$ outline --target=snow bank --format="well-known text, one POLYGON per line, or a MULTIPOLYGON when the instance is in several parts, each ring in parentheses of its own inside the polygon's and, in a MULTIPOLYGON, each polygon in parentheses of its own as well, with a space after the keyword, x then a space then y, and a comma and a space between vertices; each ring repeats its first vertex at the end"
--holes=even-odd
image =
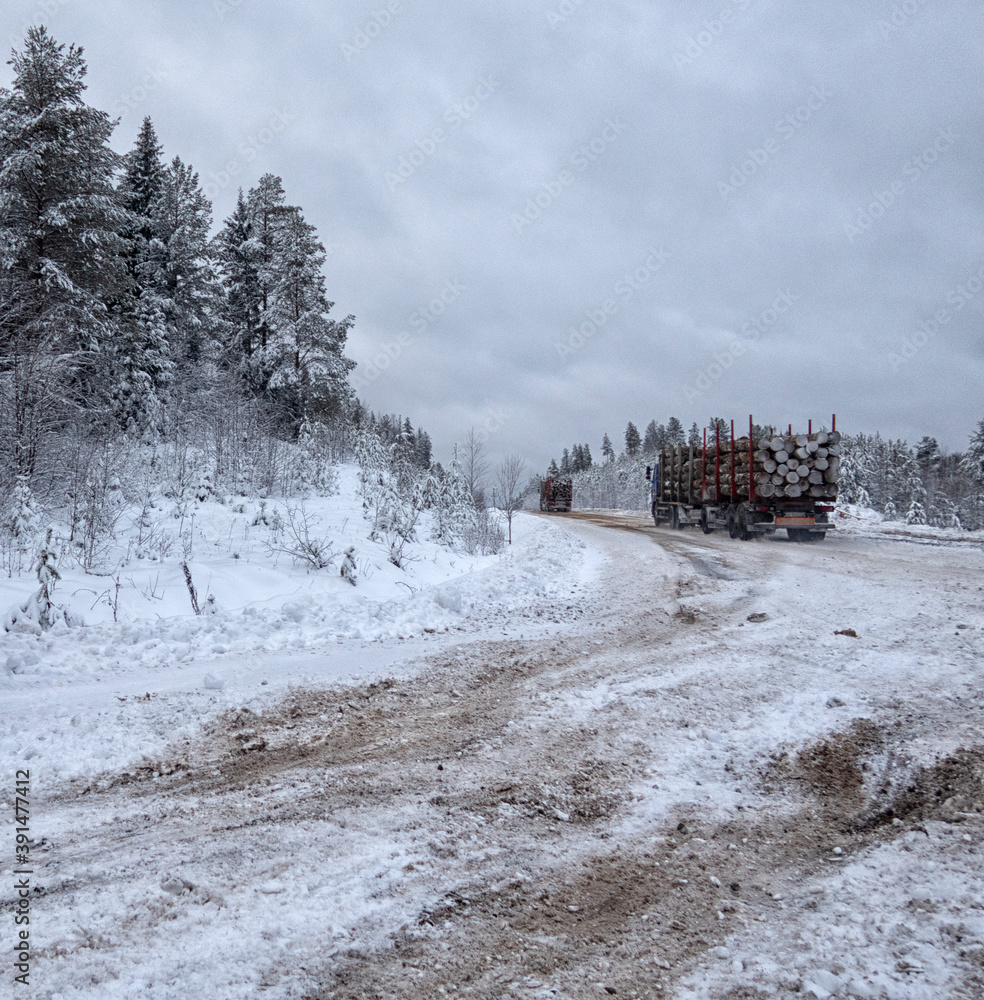
MULTIPOLYGON (((113 577, 94 577, 66 568, 53 598, 90 617, 86 627, 0 633, 0 755, 15 760, 42 759, 46 783, 154 758, 165 744, 196 733, 205 717, 247 702, 259 711, 291 683, 328 684, 395 671, 400 661, 456 634, 493 627, 532 631, 570 617, 565 611, 572 585, 591 573, 599 559, 587 560, 584 542, 552 522, 523 515, 514 520, 514 544, 500 556, 476 557, 458 554, 426 540, 426 525, 401 570, 385 560, 385 544, 367 540, 353 469, 343 470, 340 494, 308 502, 307 509, 340 552, 355 545, 360 577, 353 588, 335 568, 309 573, 281 553, 265 551, 271 528, 256 524, 259 503, 200 505, 196 518, 195 555, 188 563, 203 606, 212 595, 210 613, 194 615, 178 558, 157 560, 149 567, 132 561, 113 577), (93 603, 92 592, 108 583, 117 606, 116 623, 105 593, 93 603), (122 580, 117 599, 114 579, 122 580)), ((23 600, 29 580, 3 580, 0 602, 23 600)), ((278 504, 267 501, 263 509, 269 520, 278 504)))

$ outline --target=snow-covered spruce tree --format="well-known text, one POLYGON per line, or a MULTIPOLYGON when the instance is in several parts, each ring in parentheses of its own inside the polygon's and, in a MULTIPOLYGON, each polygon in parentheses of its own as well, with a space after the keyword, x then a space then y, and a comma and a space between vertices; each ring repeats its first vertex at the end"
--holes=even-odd
POLYGON ((0 542, 4 556, 3 567, 9 576, 16 576, 22 571, 26 557, 33 548, 38 527, 39 515, 35 498, 25 475, 19 475, 10 497, 9 506, 4 513, 0 542))
POLYGON ((292 208, 285 216, 279 231, 275 263, 277 275, 270 312, 270 332, 264 367, 270 372, 269 389, 284 411, 291 426, 296 429, 305 417, 324 418, 339 412, 352 395, 346 378, 355 365, 342 351, 355 316, 339 320, 328 318, 334 303, 327 300, 323 270, 326 253, 312 226, 303 219, 300 209, 292 208))
MULTIPOLYGON (((602 455, 605 463, 609 463, 615 460, 615 453, 609 437, 606 432, 603 437, 602 448, 602 455)), ((655 444, 653 441, 652 446, 655 452, 655 444)), ((647 441, 649 441, 649 435, 647 430, 647 441)))
POLYGON ((30 476, 35 474, 42 435, 69 400, 79 407, 91 407, 105 400, 109 379, 106 348, 116 328, 107 304, 126 294, 125 246, 120 234, 127 218, 112 189, 120 157, 107 145, 114 125, 106 114, 87 105, 83 99, 85 67, 81 48, 58 45, 43 26, 30 28, 23 49, 12 54, 13 88, 0 90, 0 302, 17 304, 0 325, 0 362, 13 379, 14 461, 17 472, 30 476))
POLYGON ((54 604, 52 594, 60 575, 57 569, 57 556, 52 538, 53 530, 49 528, 43 541, 37 550, 33 567, 40 587, 26 601, 11 608, 4 617, 3 626, 5 631, 23 630, 39 634, 50 629, 60 622, 69 627, 76 623, 72 616, 63 608, 54 604))
POLYGON ((641 445, 641 440, 636 426, 630 421, 627 425, 625 432, 625 452, 630 457, 635 457, 639 452, 641 445))
POLYGON ((135 149, 128 156, 119 189, 120 202, 132 213, 129 262, 136 300, 130 323, 124 325, 116 347, 121 422, 129 429, 157 431, 171 384, 181 385, 186 392, 199 390, 210 381, 208 363, 216 361, 223 293, 211 260, 209 237, 211 206, 201 190, 196 172, 176 156, 166 168, 161 161, 161 149, 149 118, 144 121, 135 149))
POLYGON ((975 530, 984 528, 984 418, 971 436, 968 448, 960 463, 960 470, 966 479, 966 487, 959 510, 959 514, 964 527, 975 530))
POLYGON ((839 474, 839 490, 842 501, 870 508, 872 503, 869 491, 869 472, 866 465, 867 456, 861 439, 857 437, 844 437, 842 441, 842 457, 839 474))
POLYGON ((136 301, 132 314, 120 317, 113 348, 114 375, 111 393, 113 410, 120 425, 127 432, 155 437, 163 428, 166 391, 172 379, 174 367, 171 356, 163 301, 153 291, 144 291, 136 301))
POLYGON ((917 496, 913 495, 906 516, 906 524, 913 525, 925 525, 927 522, 927 518, 924 504, 917 496))
MULTIPOLYGON (((145 116, 133 150, 124 157, 122 174, 118 188, 119 197, 123 206, 134 215, 132 227, 126 234, 132 238, 138 234, 145 243, 154 237, 152 211, 160 197, 163 185, 164 167, 162 156, 163 148, 160 144, 150 117, 145 116)), ((133 274, 137 276, 139 255, 134 254, 133 274)))
POLYGON ((428 475, 424 492, 424 503, 433 514, 433 539, 451 548, 462 544, 470 517, 476 509, 456 456, 442 475, 428 475))
POLYGON ((267 395, 272 373, 270 362, 277 354, 271 314, 276 305, 275 290, 278 280, 278 250, 286 217, 294 209, 287 205, 281 178, 266 173, 245 197, 240 193, 236 208, 215 239, 215 256, 228 296, 228 321, 227 342, 233 362, 248 389, 257 395, 267 395))
POLYGON ((152 210, 155 231, 146 277, 163 304, 170 346, 183 383, 197 374, 200 381, 202 369, 216 360, 221 335, 220 316, 223 305, 223 293, 214 262, 209 237, 212 219, 212 206, 202 191, 197 172, 175 156, 165 170, 160 194, 152 210))
POLYGON ((226 294, 224 316, 226 323, 226 363, 255 394, 261 390, 254 356, 260 345, 260 312, 264 297, 259 277, 263 248, 255 237, 251 210, 246 198, 240 188, 236 207, 213 242, 213 252, 222 276, 222 281, 226 294))

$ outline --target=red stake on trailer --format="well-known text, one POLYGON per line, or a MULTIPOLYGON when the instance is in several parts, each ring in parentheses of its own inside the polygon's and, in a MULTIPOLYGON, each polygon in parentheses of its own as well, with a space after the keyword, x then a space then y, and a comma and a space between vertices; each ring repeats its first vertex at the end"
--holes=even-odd
POLYGON ((702 480, 701 497, 702 503, 706 496, 706 491, 707 487, 706 480, 706 455, 707 443, 706 426, 703 432, 703 447, 702 480))
POLYGON ((735 465, 735 447, 734 422, 732 419, 731 424, 731 484, 730 489, 732 503, 736 498, 735 465))
POLYGON ((715 502, 719 503, 721 496, 720 471, 720 424, 716 424, 715 468, 715 483, 716 489, 715 502))
POLYGON ((749 419, 749 503, 755 503, 755 492, 753 470, 753 454, 752 450, 753 444, 753 421, 751 413, 749 419))
POLYGON ((832 414, 832 431, 836 431, 836 414, 832 414))
POLYGON ((812 435, 812 420, 811 418, 808 422, 808 434, 812 435))

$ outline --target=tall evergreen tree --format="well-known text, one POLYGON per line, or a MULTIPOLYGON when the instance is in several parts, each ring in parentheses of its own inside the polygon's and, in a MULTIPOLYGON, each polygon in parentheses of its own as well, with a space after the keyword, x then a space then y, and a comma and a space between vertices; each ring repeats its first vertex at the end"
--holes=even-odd
POLYGON ((158 199, 152 211, 155 233, 150 261, 152 287, 162 301, 167 321, 169 338, 176 363, 187 372, 198 370, 203 362, 214 357, 220 336, 223 301, 222 289, 215 267, 209 237, 212 219, 212 207, 201 188, 197 173, 176 156, 165 170, 158 199))
POLYGON ((606 432, 603 437, 602 448, 602 454, 606 463, 615 461, 615 452, 609 437, 606 432))
POLYGON ((257 392, 261 388, 256 377, 254 356, 260 345, 260 317, 262 294, 259 275, 262 249, 258 241, 253 238, 254 226, 251 210, 246 198, 240 188, 235 209, 215 239, 213 248, 226 294, 225 317, 227 323, 226 358, 228 365, 242 377, 245 384, 257 392))
POLYGON ((681 422, 677 417, 671 416, 667 422, 666 431, 666 444, 673 446, 684 443, 685 437, 684 428, 681 422))
POLYGON ((153 209, 161 195, 164 177, 163 151, 150 118, 146 117, 143 122, 134 148, 124 159, 124 169, 118 189, 121 203, 139 220, 138 231, 147 241, 153 236, 151 218, 153 209))
POLYGON ((731 440, 730 423, 723 418, 717 417, 712 417, 709 421, 707 429, 708 433, 708 440, 709 446, 711 441, 717 440, 717 436, 720 435, 720 440, 722 444, 731 440))
POLYGON ((245 198, 241 193, 235 210, 216 239, 215 248, 228 296, 227 316, 230 357, 253 392, 275 399, 291 427, 296 428, 303 418, 329 415, 339 410, 351 396, 346 377, 354 365, 342 352, 355 317, 336 320, 328 315, 334 304, 327 299, 323 266, 327 255, 312 226, 305 221, 299 208, 287 204, 281 178, 267 173, 245 198))
POLYGON ((13 379, 15 418, 14 462, 18 472, 33 475, 43 429, 70 388, 78 406, 105 398, 107 371, 104 352, 115 330, 114 318, 106 303, 125 294, 126 280, 121 233, 126 217, 116 198, 112 183, 121 158, 107 144, 114 125, 107 115, 83 102, 85 67, 81 48, 60 46, 43 27, 31 27, 22 51, 12 53, 13 88, 0 90, 0 302, 7 307, 0 321, 0 356, 13 379))
POLYGON ((637 455, 641 446, 641 440, 636 426, 630 421, 627 425, 625 432, 625 451, 628 456, 633 457, 637 455))
POLYGON ((653 418, 647 426, 642 445, 642 452, 646 455, 653 455, 660 450, 660 431, 661 427, 653 418))
POLYGON ((334 303, 327 300, 323 270, 326 254, 311 225, 304 220, 300 210, 295 208, 286 214, 280 230, 275 257, 277 278, 268 309, 270 320, 264 366, 269 372, 269 383, 293 424, 307 415, 323 416, 337 412, 350 394, 346 377, 355 364, 343 355, 343 348, 354 319, 351 315, 340 321, 328 317, 334 303))
POLYGON ((967 483, 966 494, 961 507, 961 515, 964 526, 970 528, 984 528, 984 419, 981 419, 971 437, 969 446, 960 462, 960 470, 966 478, 967 483))

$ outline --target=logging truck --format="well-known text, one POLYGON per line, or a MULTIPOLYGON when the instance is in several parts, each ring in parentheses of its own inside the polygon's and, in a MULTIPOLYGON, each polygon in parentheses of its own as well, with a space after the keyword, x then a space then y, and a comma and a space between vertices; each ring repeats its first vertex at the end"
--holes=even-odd
POLYGON ((545 478, 540 485, 540 511, 570 512, 572 503, 572 479, 563 480, 555 478, 545 478))
POLYGON ((840 439, 834 415, 830 430, 814 431, 811 420, 806 434, 794 434, 791 424, 785 434, 771 429, 757 432, 751 416, 747 436, 736 437, 733 420, 730 431, 718 424, 709 434, 705 428, 702 443, 664 447, 646 473, 650 486, 651 511, 655 524, 676 529, 698 525, 704 533, 726 529, 731 537, 745 540, 784 529, 791 541, 821 540, 835 526, 828 520, 837 496, 840 459, 840 439))

